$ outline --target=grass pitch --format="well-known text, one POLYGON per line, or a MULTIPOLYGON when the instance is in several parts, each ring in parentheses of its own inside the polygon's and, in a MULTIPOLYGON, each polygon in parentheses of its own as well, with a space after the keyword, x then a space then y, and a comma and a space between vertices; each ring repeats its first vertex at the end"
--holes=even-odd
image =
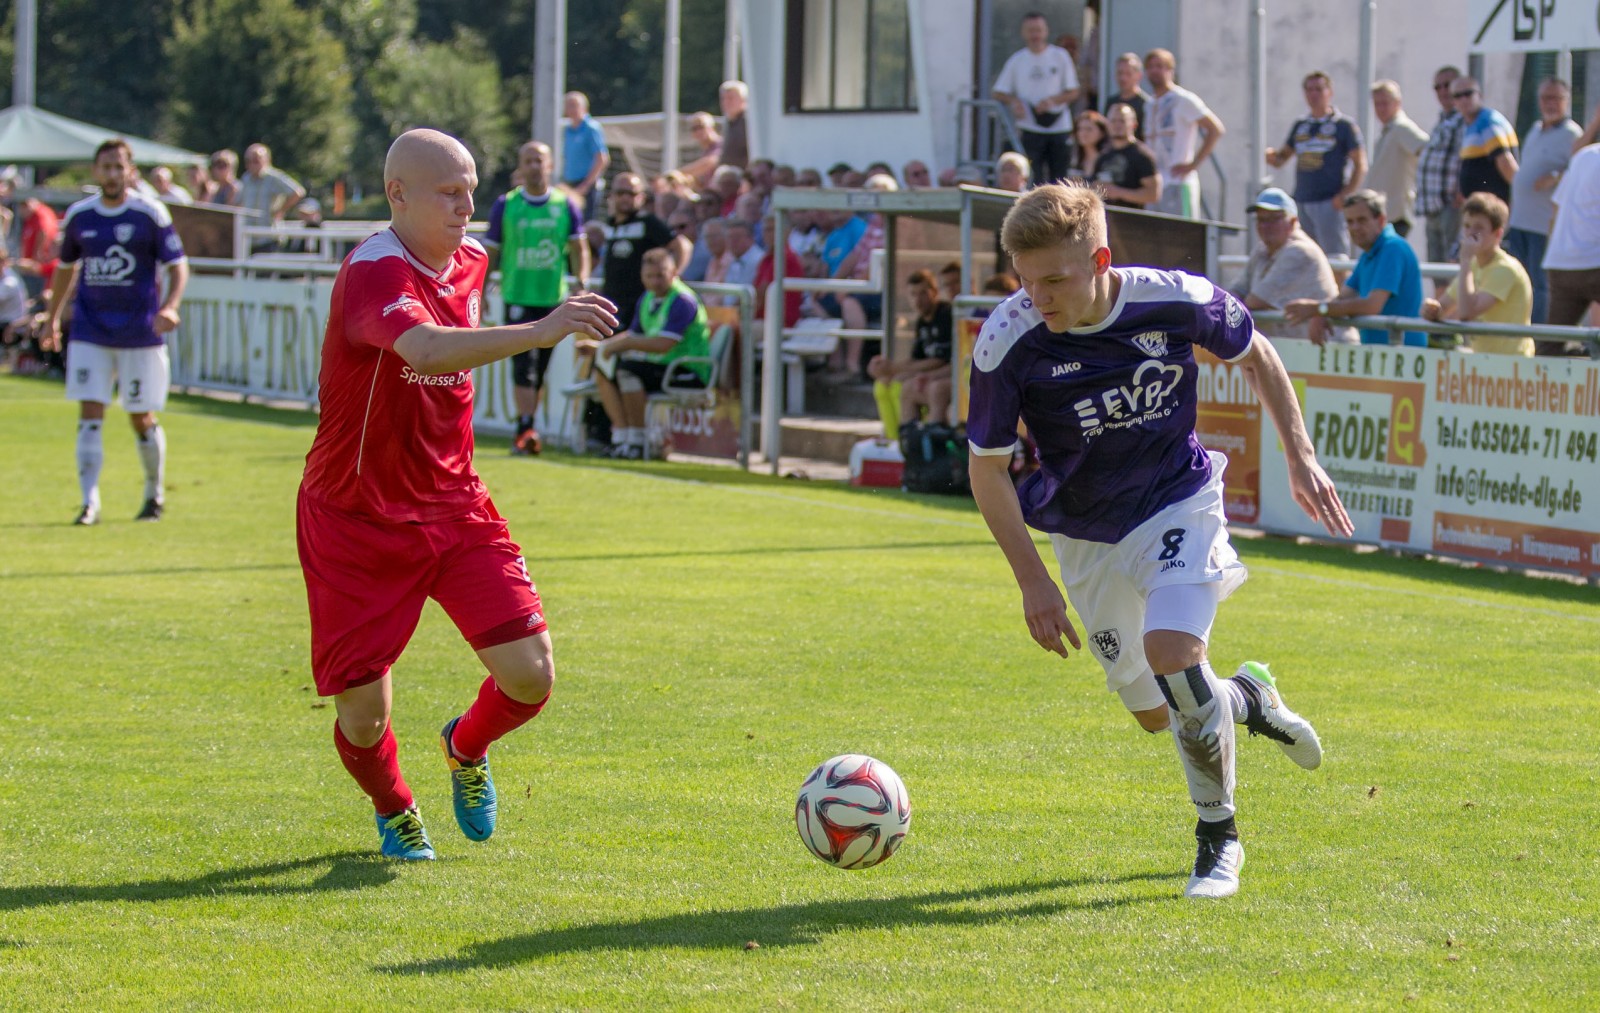
POLYGON ((494 748, 502 817, 494 840, 474 845, 454 829, 437 730, 470 701, 482 674, 468 648, 433 605, 396 672, 396 735, 441 860, 412 866, 379 860, 371 812, 331 749, 332 712, 310 691, 305 606, 293 538, 293 502, 312 417, 180 398, 164 414, 172 451, 167 520, 134 525, 142 475, 120 416, 107 426, 103 524, 74 530, 73 409, 51 383, 1 377, 0 426, 8 436, 0 503, 0 715, 0 1007, 559 1008, 1325 1008, 1330 1006, 1577 1009, 1600 1005, 1600 780, 1598 769, 1600 602, 1595 589, 1262 539, 1238 542, 1253 579, 1222 608, 1212 652, 1220 670, 1252 657, 1272 662, 1291 705, 1316 721, 1329 755, 1320 771, 1300 772, 1267 740, 1240 738, 1239 803, 1248 856, 1241 895, 1219 904, 1182 901, 1193 818, 1169 738, 1139 733, 1087 657, 1056 660, 1030 643, 1011 576, 972 505, 661 464, 611 467, 558 455, 513 461, 493 442, 478 463, 546 599, 557 651, 557 694, 542 718, 494 748), (908 783, 915 814, 906 847, 874 871, 839 873, 808 856, 792 829, 792 795, 813 764, 840 752, 867 752, 891 764, 908 783))

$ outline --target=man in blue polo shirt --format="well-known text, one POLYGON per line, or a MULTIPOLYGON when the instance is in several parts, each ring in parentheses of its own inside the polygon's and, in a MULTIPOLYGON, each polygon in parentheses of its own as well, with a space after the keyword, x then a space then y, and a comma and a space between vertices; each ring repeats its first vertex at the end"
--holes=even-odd
POLYGON ((562 186, 580 202, 585 220, 595 219, 604 176, 610 160, 603 128, 589 113, 589 101, 585 93, 574 91, 564 95, 564 115, 567 121, 564 127, 563 146, 562 186))
MULTIPOLYGON (((1423 298, 1420 265, 1409 244, 1386 221, 1384 196, 1365 188, 1349 195, 1343 202, 1344 217, 1351 240, 1363 250, 1355 268, 1341 288, 1337 299, 1321 302, 1309 299, 1290 300, 1283 308, 1291 323, 1301 323, 1318 316, 1340 318, 1370 315, 1419 316, 1423 298)), ((1391 344, 1391 332, 1380 328, 1361 328, 1361 344, 1391 344)), ((1403 345, 1425 347, 1428 341, 1423 331, 1405 331, 1402 336, 1403 345)))

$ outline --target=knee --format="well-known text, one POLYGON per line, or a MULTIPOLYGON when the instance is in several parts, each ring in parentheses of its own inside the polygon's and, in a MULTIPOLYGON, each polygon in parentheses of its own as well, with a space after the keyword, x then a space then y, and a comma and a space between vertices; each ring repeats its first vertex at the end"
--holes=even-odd
POLYGON ((1153 734, 1166 730, 1171 722, 1168 709, 1164 704, 1152 709, 1132 712, 1132 715, 1144 731, 1153 734))
POLYGON ((337 719, 339 727, 345 738, 354 746, 365 749, 377 745, 389 724, 389 714, 387 710, 373 711, 341 709, 337 719))
POLYGON ((1143 635, 1146 658, 1153 672, 1159 675, 1171 675, 1203 662, 1205 658, 1205 642, 1190 634, 1172 630, 1150 630, 1143 635))
POLYGON ((546 698, 552 691, 554 679, 553 659, 547 637, 532 637, 518 643, 518 650, 501 653, 490 666, 490 673, 503 693, 522 703, 535 703, 546 698))

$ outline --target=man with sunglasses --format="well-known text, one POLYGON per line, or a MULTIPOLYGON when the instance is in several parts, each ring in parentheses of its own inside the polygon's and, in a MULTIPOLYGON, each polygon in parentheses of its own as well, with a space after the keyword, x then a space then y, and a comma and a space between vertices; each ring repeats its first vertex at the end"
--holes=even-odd
POLYGON ((1454 81, 1462 75, 1455 66, 1444 66, 1434 74, 1433 87, 1441 108, 1438 120, 1418 160, 1415 210, 1426 218, 1426 252, 1428 262, 1444 262, 1452 260, 1452 251, 1460 228, 1459 159, 1463 126, 1462 116, 1456 111, 1450 94, 1454 81))
POLYGON ((602 253, 604 276, 602 294, 616 306, 620 317, 631 320, 644 289, 641 273, 644 254, 651 249, 671 246, 676 264, 686 265, 693 250, 686 238, 676 235, 663 220, 643 208, 646 192, 641 177, 627 172, 615 176, 607 192, 610 210, 606 223, 606 238, 602 253))
POLYGON ((1465 198, 1479 192, 1490 193, 1508 203, 1511 197, 1511 182, 1517 171, 1519 141, 1514 127, 1501 113, 1483 104, 1479 85, 1472 77, 1455 78, 1451 90, 1451 99, 1464 124, 1461 142, 1459 191, 1465 198))

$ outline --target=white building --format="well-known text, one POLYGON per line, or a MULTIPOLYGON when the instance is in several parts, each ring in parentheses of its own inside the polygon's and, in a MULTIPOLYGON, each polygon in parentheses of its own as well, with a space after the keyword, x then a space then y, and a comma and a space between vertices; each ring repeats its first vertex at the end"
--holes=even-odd
MULTIPOLYGON (((1389 78, 1401 84, 1407 113, 1427 130, 1440 112, 1430 84, 1435 69, 1448 63, 1469 70, 1469 48, 1477 38, 1486 101, 1524 128, 1533 115, 1524 95, 1524 54, 1491 51, 1514 46, 1550 50, 1575 37, 1552 25, 1541 37, 1512 40, 1530 29, 1511 25, 1511 6, 1488 0, 1104 0, 1100 5, 1068 0, 734 0, 742 27, 742 74, 751 87, 752 150, 780 162, 823 169, 841 159, 858 167, 880 158, 897 168, 912 157, 943 169, 971 156, 957 148, 961 100, 987 97, 1000 64, 1019 44, 1021 15, 1036 8, 1048 15, 1053 33, 1089 37, 1096 5, 1106 12, 1098 37, 1106 95, 1115 54, 1167 47, 1178 57, 1178 82, 1202 96, 1228 127, 1213 166, 1201 172, 1208 208, 1213 216, 1242 223, 1247 199, 1267 180, 1291 186, 1293 169, 1270 170, 1259 148, 1280 144, 1293 121, 1305 111, 1299 83, 1312 68, 1326 71, 1334 80, 1336 105, 1365 126, 1372 123, 1367 83, 1389 78), (1252 12, 1261 11, 1261 88, 1254 86, 1252 12), (1372 39, 1364 63, 1363 28, 1368 24, 1372 39)), ((1578 59, 1579 78, 1597 81, 1577 94, 1579 121, 1600 96, 1600 54, 1590 51, 1578 59)))

